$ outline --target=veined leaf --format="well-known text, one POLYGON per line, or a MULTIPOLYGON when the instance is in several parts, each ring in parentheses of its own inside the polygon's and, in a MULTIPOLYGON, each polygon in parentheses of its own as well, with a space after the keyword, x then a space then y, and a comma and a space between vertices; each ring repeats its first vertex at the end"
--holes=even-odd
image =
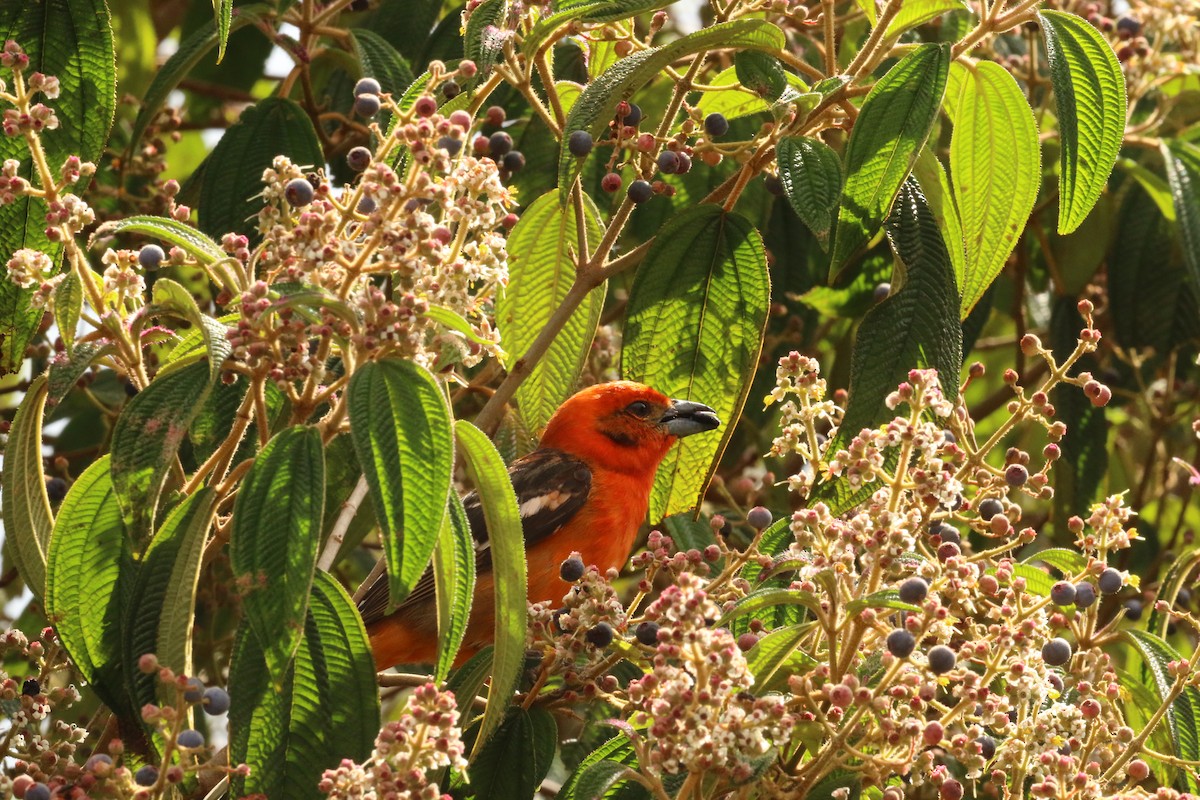
POLYGON ((744 88, 767 101, 774 102, 781 98, 788 87, 787 75, 779 61, 770 55, 752 50, 739 51, 735 56, 735 75, 744 88))
POLYGON ((534 53, 549 34, 558 28, 570 22, 599 23, 628 19, 642 13, 671 5, 674 0, 584 0, 584 2, 557 5, 558 10, 544 17, 536 23, 523 41, 522 48, 527 56, 534 53))
POLYGON ((1082 574, 1087 566, 1087 559, 1078 551, 1064 548, 1050 548, 1039 552, 1025 559, 1022 563, 1030 564, 1038 560, 1057 569, 1065 576, 1073 576, 1082 574))
POLYGON ((452 493, 448 504, 449 510, 445 516, 434 553, 433 565, 436 585, 439 640, 435 677, 436 682, 442 683, 449 673, 462 642, 471 609, 476 577, 475 552, 471 530, 461 501, 452 493))
POLYGON ((970 10, 970 6, 962 0, 906 0, 902 4, 900 10, 888 25, 886 37, 890 38, 930 21, 943 14, 958 10, 970 10))
POLYGON ((815 613, 820 612, 820 599, 812 592, 776 587, 769 587, 753 591, 735 602, 725 613, 721 619, 720 625, 726 625, 737 618, 754 615, 759 611, 781 605, 800 606, 810 609, 815 613))
POLYGON ((960 318, 965 319, 1003 267, 1014 248, 1037 197, 1041 173, 1040 150, 1037 127, 1027 100, 1011 74, 995 62, 983 61, 968 67, 957 61, 950 68, 956 79, 950 84, 960 89, 953 105, 953 134, 950 147, 950 168, 956 205, 961 222, 966 253, 965 272, 959 286, 961 297, 960 318))
POLYGON ((291 800, 318 800, 326 795, 317 790, 321 774, 347 758, 361 762, 370 755, 380 724, 380 710, 373 663, 366 631, 352 601, 339 584, 325 572, 316 573, 301 643, 279 689, 271 680, 257 637, 243 625, 235 645, 229 684, 232 702, 229 718, 231 760, 251 766, 250 776, 233 775, 231 783, 235 797, 258 793, 268 797, 285 797, 291 800))
POLYGON ((527 578, 522 523, 515 495, 505 466, 494 446, 482 431, 464 419, 455 423, 455 435, 469 475, 481 499, 492 553, 495 594, 495 628, 492 676, 487 705, 471 756, 472 761, 478 757, 483 747, 500 726, 522 668, 527 621, 527 578))
MULTIPOLYGON (((1188 686, 1181 695, 1174 700, 1167 712, 1167 719, 1176 756, 1191 761, 1200 760, 1200 690, 1188 686)), ((1177 651, 1156 635, 1136 629, 1121 630, 1121 635, 1137 649, 1143 660, 1144 669, 1153 679, 1160 703, 1165 701, 1171 691, 1174 679, 1167 670, 1167 663, 1183 659, 1177 651)), ((1189 780, 1189 789, 1194 791, 1196 782, 1189 780)))
POLYGON ((74 352, 78 323, 82 313, 83 297, 82 285, 76 272, 70 271, 55 291, 54 298, 54 311, 55 321, 61 334, 68 355, 74 352))
MULTIPOLYGON (((705 82, 709 87, 730 87, 726 89, 706 89, 695 107, 703 118, 713 113, 719 113, 731 120, 770 110, 770 104, 757 95, 740 85, 735 67, 730 67, 705 82)), ((808 87, 800 77, 792 73, 784 72, 789 88, 799 95, 809 92, 808 87)), ((814 106, 819 101, 820 95, 813 93, 814 106)))
POLYGON ((716 461, 730 437, 746 398, 761 349, 770 294, 768 270, 761 238, 753 226, 738 214, 728 214, 715 205, 699 205, 685 210, 668 222, 656 237, 631 287, 621 358, 621 371, 624 378, 645 383, 672 397, 700 401, 714 408, 724 425, 722 436, 698 435, 681 440, 661 463, 650 500, 651 521, 694 507, 716 461))
POLYGON ((777 146, 777 160, 779 177, 790 205, 804 224, 808 226, 823 248, 827 248, 829 234, 833 224, 833 216, 842 192, 841 164, 838 155, 820 140, 806 137, 790 137, 780 140, 777 146))
POLYGON ((942 235, 915 180, 907 181, 888 221, 888 236, 902 269, 898 273, 903 280, 893 280, 893 293, 869 311, 858 329, 852 358, 848 406, 837 440, 847 441, 864 429, 881 423, 892 414, 883 401, 916 368, 936 367, 943 392, 948 397, 956 397, 961 359, 961 327, 959 323, 959 303, 952 269, 942 235))
POLYGON ((110 477, 108 455, 92 463, 72 486, 64 500, 50 540, 46 584, 46 612, 64 646, 83 677, 95 686, 104 702, 114 709, 121 709, 123 667, 121 658, 123 594, 120 584, 122 572, 130 568, 130 548, 110 477))
POLYGON ((966 279, 966 255, 962 227, 947 174, 945 169, 929 146, 923 148, 912 173, 917 179, 936 223, 942 233, 954 272, 956 285, 961 289, 966 279))
MULTIPOLYGON (((379 81, 382 91, 398 99, 413 82, 414 77, 408 63, 398 51, 383 37, 374 31, 363 28, 351 28, 350 33, 353 41, 355 54, 362 68, 362 75, 372 77, 379 81)), ((389 126, 390 112, 384 109, 379 118, 379 124, 385 131, 389 126)))
MULTIPOLYGON (((178 283, 168 278, 160 277, 155 282, 153 288, 153 303, 161 310, 177 316, 193 325, 203 337, 209 370, 209 384, 214 384, 219 379, 224 362, 232 352, 232 347, 228 340, 225 325, 213 318, 202 313, 191 293, 178 283)), ((164 367, 159 376, 168 368, 164 367)))
MULTIPOLYGON (((564 131, 585 130, 597 138, 613 117, 618 103, 632 97, 634 93, 677 59, 711 49, 755 49, 773 52, 785 46, 784 34, 776 26, 762 19, 740 19, 707 27, 662 46, 635 53, 620 60, 587 86, 568 114, 564 131)), ((563 191, 559 198, 560 204, 566 204, 567 192, 579 171, 580 161, 564 147, 560 155, 558 185, 563 191)))
POLYGON ((231 29, 233 5, 233 0, 213 0, 214 18, 217 27, 218 37, 218 50, 217 63, 223 61, 231 29))
POLYGON ((243 481, 236 498, 230 539, 231 563, 235 577, 246 588, 243 600, 246 618, 257 639, 273 681, 280 685, 301 639, 321 534, 325 488, 323 443, 317 428, 297 425, 275 436, 261 451, 243 481))
POLYGON ((204 266, 228 257, 219 245, 207 236, 189 225, 170 218, 147 215, 135 215, 121 219, 109 221, 99 226, 89 239, 89 248, 99 238, 120 233, 135 233, 164 240, 172 245, 178 246, 204 266))
POLYGON ((534 705, 529 708, 511 707, 499 729, 477 753, 469 769, 470 782, 477 800, 505 800, 535 796, 554 759, 558 742, 558 731, 553 715, 542 706, 534 705))
POLYGON ((1045 41, 1056 105, 1060 138, 1060 203, 1057 229, 1059 233, 1070 233, 1082 223, 1104 189, 1117 158, 1124 133, 1127 105, 1125 83, 1120 64, 1108 42, 1098 30, 1076 15, 1058 11, 1043 11, 1039 15, 1045 41))
MULTIPOLYGON (((160 663, 180 674, 193 675, 192 648, 196 597, 203 551, 213 522, 215 491, 206 487, 188 497, 169 514, 137 566, 137 578, 130 595, 122 636, 123 654, 126 664, 134 665, 143 654, 155 653, 160 663)), ((162 691, 156 676, 129 669, 126 674, 132 707, 138 708, 147 703, 173 702, 173 691, 162 691)))
MULTIPOLYGON (((57 181, 59 167, 69 155, 76 155, 85 161, 99 162, 112 125, 116 106, 116 80, 112 26, 105 0, 40 0, 36 2, 0 2, 0 41, 13 40, 20 44, 30 58, 26 76, 38 71, 59 78, 59 98, 45 101, 53 107, 60 127, 42 134, 41 139, 49 165, 57 181)), ((15 371, 24 358, 24 351, 43 317, 44 309, 31 307, 32 291, 3 278, 0 282, 0 371, 15 371)), ((5 261, 18 249, 27 248, 48 254, 57 264, 62 246, 46 238, 46 202, 40 198, 24 196, 0 207, 0 249, 5 261)), ((33 160, 23 136, 0 136, 0 161, 13 159, 21 163, 17 174, 39 186, 41 180, 34 176, 33 160)))
POLYGON ((489 29, 502 27, 508 11, 508 0, 484 0, 475 7, 466 23, 464 34, 464 56, 477 64, 479 78, 486 77, 498 59, 504 41, 502 37, 494 35, 489 29))
POLYGON ((846 614, 855 615, 867 608, 896 610, 914 612, 921 612, 918 606, 900 600, 898 589, 885 589, 853 600, 846 604, 846 614))
POLYGON ((284 155, 300 166, 320 166, 325 164, 320 142, 307 113, 293 101, 279 97, 268 97, 244 110, 236 123, 226 130, 203 164, 199 204, 199 228, 208 235, 217 237, 231 231, 243 233, 255 244, 259 240, 254 218, 264 204, 261 196, 263 171, 271 166, 276 156, 284 155))
POLYGON ((47 549, 54 524, 54 516, 47 493, 42 451, 42 425, 48 390, 48 378, 41 374, 30 383, 12 421, 4 452, 1 489, 4 527, 7 550, 22 579, 35 597, 42 597, 46 590, 47 549))
POLYGON ((148 536, 152 530, 159 497, 165 480, 188 429, 211 388, 209 366, 199 362, 158 377, 128 402, 114 426, 112 437, 112 476, 125 520, 135 540, 148 536))
POLYGON ((369 486, 377 518, 382 527, 384 550, 388 566, 391 603, 399 603, 412 589, 425 571, 435 548, 450 493, 454 457, 452 423, 445 396, 435 378, 423 368, 409 361, 391 359, 362 365, 352 376, 348 391, 349 415, 354 446, 369 486))
MULTIPOLYGON (((606 796, 605 791, 598 789, 592 789, 599 781, 600 773, 608 771, 610 767, 599 766, 603 763, 612 764, 622 768, 636 767, 637 761, 630 739, 622 733, 606 741, 584 758, 563 786, 559 796, 563 800, 597 800, 606 796), (597 774, 589 778, 594 769, 597 774)), ((609 783, 609 787, 620 780, 617 779, 609 783)))
MULTIPOLYGON (((524 212, 508 238, 509 282, 496 306, 496 323, 501 335, 501 341, 511 358, 521 358, 533 343, 546 323, 564 301, 575 280, 575 264, 571 254, 577 249, 578 237, 574 210, 559 206, 557 188, 540 197, 524 212)), ((590 291, 528 377, 517 390, 517 397, 522 421, 532 431, 539 431, 558 407, 575 389, 599 320, 605 297, 605 284, 590 291)), ((603 235, 598 210, 585 194, 584 217, 589 248, 594 248, 603 235)))
POLYGON ((1200 148, 1183 141, 1178 141, 1170 145, 1164 144, 1161 149, 1166 166, 1167 177, 1179 226, 1184 258, 1194 287, 1200 290, 1200 148))
POLYGON ((574 800, 603 800, 611 789, 631 774, 631 769, 626 765, 612 760, 601 760, 578 769, 573 778, 573 792, 568 796, 574 800))
POLYGON ((781 678, 807 671, 816 666, 816 660, 799 648, 811 631, 814 623, 811 622, 782 628, 772 631, 761 638, 746 654, 747 666, 755 678, 756 691, 767 691, 777 677, 781 678))
POLYGON ((906 56, 878 81, 865 100, 848 141, 845 156, 845 177, 831 264, 831 275, 837 274, 853 254, 877 233, 928 137, 944 94, 950 60, 950 45, 924 44, 906 56))

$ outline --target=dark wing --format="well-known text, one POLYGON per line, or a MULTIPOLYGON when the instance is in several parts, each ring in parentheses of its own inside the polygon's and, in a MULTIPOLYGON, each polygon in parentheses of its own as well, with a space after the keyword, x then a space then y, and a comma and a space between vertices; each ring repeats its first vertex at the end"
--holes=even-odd
MULTIPOLYGON (((508 469, 518 503, 526 546, 553 535, 579 511, 587 500, 591 487, 592 472, 583 461, 562 451, 551 449, 539 449, 513 462, 508 469)), ((463 498, 462 504, 475 543, 477 572, 491 567, 490 544, 482 505, 477 493, 473 491, 463 498)), ((381 572, 357 603, 365 623, 369 625, 388 615, 388 575, 381 572)), ((399 609, 433 599, 435 591, 432 569, 427 569, 412 591, 400 605, 399 609)))

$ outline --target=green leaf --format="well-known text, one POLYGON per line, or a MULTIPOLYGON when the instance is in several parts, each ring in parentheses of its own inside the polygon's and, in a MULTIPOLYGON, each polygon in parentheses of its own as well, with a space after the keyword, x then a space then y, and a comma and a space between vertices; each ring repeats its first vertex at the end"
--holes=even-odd
MULTIPOLYGON (((762 19, 741 19, 710 26, 664 45, 635 53, 619 60, 599 77, 588 85, 572 107, 564 126, 565 131, 585 130, 597 138, 615 115, 617 103, 632 97, 636 91, 658 75, 671 63, 683 57, 712 49, 735 49, 746 48, 774 52, 786 46, 783 34, 776 26, 762 19)), ((562 147, 559 163, 559 187, 564 190, 558 200, 565 205, 567 195, 565 189, 571 185, 579 171, 581 160, 562 147)))
MULTIPOLYGON (((354 28, 350 31, 354 47, 355 54, 362 68, 362 76, 372 77, 379 81, 382 91, 398 99, 413 82, 414 77, 408 63, 398 51, 384 38, 372 30, 361 28, 354 28)), ((381 128, 387 130, 390 112, 381 114, 379 121, 381 128)))
POLYGON ((801 606, 809 609, 816 613, 820 613, 820 599, 812 592, 786 588, 770 587, 756 590, 737 600, 723 615, 719 624, 724 627, 737 618, 753 615, 762 610, 782 605, 801 606))
MULTIPOLYGON (((1190 685, 1171 704, 1167 712, 1167 720, 1177 757, 1191 761, 1200 760, 1200 690, 1190 685)), ((1152 676, 1160 704, 1165 701, 1171 692, 1174 681, 1167 669, 1168 662, 1184 659, 1180 653, 1156 635, 1136 629, 1124 629, 1120 634, 1137 649, 1143 660, 1143 669, 1152 676)))
POLYGON ((99 359, 116 351, 112 344, 105 344, 94 342, 82 342, 77 344, 70 356, 63 360, 53 359, 48 372, 48 393, 45 403, 48 408, 56 407, 74 387, 79 378, 99 359))
POLYGON ((78 325, 82 313, 83 297, 82 286, 77 274, 73 271, 68 273, 54 293, 54 310, 55 320, 68 353, 73 353, 78 325))
POLYGON ((434 553, 433 563, 436 587, 439 639, 435 678, 438 683, 443 682, 451 669, 464 637, 471 608, 476 578, 475 551, 470 527, 461 501, 452 494, 434 553))
MULTIPOLYGON (((509 281, 496 306, 496 321, 503 345, 512 359, 519 359, 526 353, 550 318, 564 302, 575 280, 575 262, 578 237, 574 209, 559 206, 557 190, 550 190, 526 209, 508 237, 509 281)), ((606 292, 605 284, 588 293, 527 379, 518 387, 517 396, 522 421, 532 431, 540 430, 563 401, 575 390, 599 320, 606 292)), ((598 210, 585 194, 585 224, 589 249, 599 244, 603 233, 598 210)))
MULTIPOLYGON (((137 149, 146 129, 162 109, 170 94, 178 85, 218 43, 220 36, 215 18, 198 29, 180 43, 178 48, 156 73, 149 87, 141 98, 140 110, 133 124, 126 151, 127 156, 137 149)), ((266 4, 240 6, 233 14, 226 37, 241 28, 259 21, 263 13, 273 10, 266 4)))
POLYGON ((119 580, 130 559, 130 549, 109 472, 108 456, 104 456, 92 463, 74 483, 64 500, 50 540, 46 582, 46 613, 73 662, 87 682, 96 685, 102 699, 111 706, 120 698, 122 685, 121 641, 122 601, 119 580))
POLYGON ((228 257, 219 245, 209 237, 189 225, 170 218, 147 215, 136 215, 107 222, 98 227, 89 239, 89 247, 93 246, 97 239, 122 233, 134 233, 163 240, 169 244, 180 247, 202 265, 208 265, 228 257))
POLYGON ((1176 220, 1173 194, 1167 180, 1131 158, 1125 157, 1120 157, 1117 162, 1117 166, 1134 178, 1154 202, 1161 213, 1165 218, 1172 222, 1176 220))
MULTIPOLYGON (((586 756, 579 764, 563 786, 559 796, 563 800, 588 800, 610 796, 604 791, 595 790, 600 794, 589 793, 590 787, 596 787, 602 774, 610 768, 595 766, 603 762, 614 763, 622 767, 636 767, 637 761, 632 745, 628 737, 622 733, 606 741, 586 756), (595 767, 598 774, 585 782, 585 776, 595 767)), ((609 787, 622 782, 619 777, 609 787)))
MULTIPOLYGON (((192 644, 196 601, 202 557, 215 512, 215 491, 206 487, 189 496, 169 514, 139 562, 125 618, 122 644, 125 663, 133 666, 142 655, 154 653, 162 665, 169 667, 178 674, 193 675, 192 644)), ((156 676, 129 669, 125 677, 130 685, 130 703, 136 709, 147 703, 174 702, 173 691, 160 686, 156 676)))
POLYGON ((217 63, 223 62, 231 29, 233 5, 233 0, 212 0, 213 4, 214 16, 218 34, 218 50, 217 63))
POLYGON ((256 216, 265 204, 261 196, 263 171, 271 166, 276 155, 285 155, 299 167, 323 166, 325 162, 319 139, 309 117, 299 105, 285 98, 269 97, 244 110, 236 123, 227 129, 204 163, 199 196, 199 228, 211 237, 220 237, 229 232, 245 233, 255 244, 258 240, 256 216))
POLYGON ((950 45, 924 44, 893 66, 875 85, 865 100, 847 143, 845 158, 846 177, 841 202, 831 264, 831 275, 838 273, 850 257, 877 233, 929 135, 944 93, 950 59, 950 45))
POLYGON ((112 474, 125 521, 137 541, 152 530, 159 497, 168 473, 175 462, 177 451, 211 387, 209 366, 201 362, 159 376, 129 401, 115 423, 112 436, 112 474))
POLYGON ((855 615, 868 608, 877 609, 886 609, 915 612, 919 612, 922 610, 917 606, 900 600, 898 589, 886 589, 852 600, 846 604, 846 614, 855 615))
POLYGON ((606 797, 608 791, 630 775, 630 768, 626 765, 612 760, 601 760, 588 765, 575 773, 578 777, 574 779, 573 793, 569 796, 575 800, 601 800, 606 797))
MULTIPOLYGON (((1165 601, 1169 607, 1175 607, 1181 589, 1195 584, 1188 577, 1200 564, 1200 550, 1186 550, 1175 557, 1161 579, 1156 594, 1156 599, 1165 601)), ((1170 615, 1159 612, 1154 603, 1146 628, 1149 632, 1163 638, 1167 636, 1170 615)))
POLYGON ((1087 560, 1079 551, 1063 548, 1051 548, 1039 552, 1025 559, 1022 563, 1027 564, 1039 561, 1058 569, 1065 576, 1073 576, 1082 575, 1087 566, 1087 560))
POLYGON ((723 436, 699 435, 681 440, 664 459, 658 471, 650 503, 651 521, 694 507, 716 461, 731 436, 748 393, 762 346, 770 293, 765 253, 759 233, 740 215, 726 213, 717 206, 708 204, 691 207, 674 217, 661 229, 638 271, 630 291, 621 357, 621 373, 627 379, 643 382, 672 397, 700 401, 714 408, 724 425, 723 436))
POLYGON ((888 25, 886 39, 898 36, 904 32, 930 21, 948 12, 960 10, 970 10, 970 6, 962 0, 906 0, 901 5, 900 10, 888 25))
POLYGON ((1163 144, 1161 150, 1166 166, 1166 172, 1178 222, 1184 258, 1194 287, 1200 290, 1200 148, 1182 141, 1178 141, 1169 145, 1163 144))
MULTIPOLYGON (((193 296, 180 284, 168 278, 158 277, 153 286, 153 301, 158 310, 174 315, 192 324, 200 333, 204 342, 209 372, 209 382, 212 386, 219 379, 224 362, 232 352, 233 346, 229 343, 225 325, 219 321, 201 312, 193 296)), ((159 375, 161 376, 170 367, 164 366, 159 375)))
POLYGON ((317 787, 323 771, 336 767, 343 758, 363 762, 370 754, 380 726, 380 709, 373 662, 366 632, 351 599, 334 579, 324 572, 317 573, 300 646, 285 674, 282 688, 277 688, 270 679, 257 638, 243 625, 235 645, 229 683, 232 702, 229 716, 231 761, 250 765, 250 776, 233 775, 231 782, 233 797, 254 794, 298 800, 325 798, 317 787))
MULTIPOLYGON (((1107 408, 1094 406, 1075 385, 1059 384, 1050 392, 1050 400, 1056 410, 1056 418, 1066 426, 1067 433, 1059 443, 1062 454, 1054 470, 1055 491, 1054 502, 1055 515, 1060 522, 1076 511, 1088 507, 1098 495, 1108 472, 1109 454, 1107 408)), ((1051 303, 1049 346, 1060 363, 1076 348, 1079 331, 1085 326, 1075 296, 1055 296, 1051 303)), ((1073 373, 1098 370, 1099 365, 1091 356, 1085 356, 1076 363, 1073 373)))
POLYGON ((952 398, 957 396, 959 370, 961 366, 961 327, 959 323, 959 302, 950 261, 942 235, 914 179, 904 186, 888 221, 888 236, 900 266, 893 284, 893 293, 869 311, 857 331, 851 366, 848 407, 837 438, 842 445, 865 428, 875 427, 893 416, 884 401, 914 368, 937 368, 944 396, 952 398))
POLYGON ((639 14, 671 5, 674 0, 584 0, 584 2, 557 4, 558 10, 540 19, 525 37, 522 43, 522 50, 528 56, 536 52, 540 44, 555 30, 570 22, 597 23, 618 21, 633 18, 639 14))
POLYGON ((817 784, 806 796, 809 800, 859 800, 862 794, 862 776, 850 770, 838 770, 817 784))
POLYGON ((833 216, 842 192, 841 164, 837 154, 820 140, 806 137, 791 137, 780 140, 777 146, 778 175, 790 205, 800 219, 812 232, 822 247, 827 249, 829 234, 833 224, 833 216))
POLYGON ((354 445, 370 489, 377 518, 383 529, 383 542, 388 568, 391 603, 399 603, 412 590, 430 562, 446 511, 454 462, 454 450, 451 415, 442 388, 428 371, 412 362, 391 359, 364 364, 351 379, 348 391, 349 417, 354 445))
POLYGON ((503 28, 508 9, 507 0, 483 0, 473 10, 465 26, 464 37, 464 54, 466 59, 474 61, 478 68, 478 75, 480 79, 487 76, 499 58, 504 39, 500 37, 488 34, 488 28, 503 28))
POLYGON ((1059 233, 1068 233, 1080 225, 1102 193, 1117 159, 1125 128, 1127 103, 1124 77, 1118 60, 1109 43, 1097 29, 1076 15, 1057 11, 1043 11, 1039 15, 1046 47, 1055 98, 1060 138, 1060 201, 1057 228, 1059 233))
POLYGON ((524 650, 527 625, 527 580, 522 523, 516 499, 507 470, 497 451, 483 432, 465 420, 455 422, 455 435, 469 475, 482 502, 492 557, 495 594, 495 628, 492 676, 487 705, 471 756, 473 761, 501 723, 524 662, 524 650))
MULTIPOLYGON (((59 78, 61 95, 55 100, 37 96, 53 108, 60 127, 40 134, 47 162, 56 181, 59 168, 69 155, 77 155, 84 161, 99 162, 113 122, 116 105, 116 79, 113 36, 109 12, 105 0, 40 0, 36 2, 0 2, 0 41, 16 40, 30 57, 26 76, 36 71, 59 78)), ((45 311, 29 305, 33 292, 5 279, 0 280, 0 371, 15 371, 24 358, 24 349, 34 335, 45 311)), ((5 262, 18 249, 27 248, 45 252, 57 263, 62 246, 46 238, 45 200, 26 196, 0 206, 0 252, 5 262)), ((18 174, 41 188, 24 136, 0 136, 0 161, 14 159, 21 163, 18 174)), ((81 192, 88 180, 83 180, 73 189, 81 192)))
POLYGON ((773 102, 779 99, 788 87, 788 82, 785 71, 779 61, 772 56, 751 50, 737 52, 734 59, 736 77, 743 87, 767 101, 773 102))
POLYGON ((932 147, 923 148, 912 173, 917 179, 938 227, 941 231, 953 268, 957 287, 962 287, 966 281, 967 264, 962 225, 945 168, 934 154, 932 147))
POLYGON ((508 800, 512 798, 530 798, 535 796, 554 759, 558 741, 557 725, 552 714, 542 706, 534 705, 527 709, 512 707, 498 730, 476 754, 469 769, 469 778, 476 800, 508 800))
MULTIPOLYGON (((771 105, 755 94, 740 86, 735 67, 729 67, 705 82, 707 87, 729 87, 727 88, 706 88, 695 107, 702 118, 714 113, 720 113, 730 121, 754 114, 769 111, 771 105)), ((800 77, 792 73, 784 72, 790 90, 796 93, 793 103, 803 109, 810 100, 813 108, 820 101, 821 95, 815 92, 810 93, 807 86, 800 77), (806 96, 804 100, 800 99, 802 95, 806 96)))
POLYGON ((746 654, 748 668, 755 678, 755 691, 764 692, 778 678, 785 678, 790 675, 806 672, 816 666, 816 660, 800 649, 803 640, 811 634, 814 623, 810 622, 778 629, 762 636, 746 654))
POLYGON ((30 383, 12 421, 3 455, 2 494, 3 521, 7 550, 22 579, 35 597, 42 597, 46 589, 46 552, 55 521, 47 493, 42 452, 42 433, 44 409, 46 405, 48 378, 41 374, 30 383))
POLYGON ((966 255, 965 274, 958 286, 962 295, 960 315, 964 320, 1001 270, 1013 250, 1036 201, 1041 174, 1040 146, 1036 122, 1023 92, 1009 71, 994 62, 982 61, 968 66, 956 61, 952 66, 953 85, 960 90, 953 104, 953 134, 950 147, 950 171, 953 181, 954 197, 962 227, 966 255))
POLYGON ((246 618, 264 656, 271 678, 278 684, 283 681, 293 654, 301 641, 321 535, 325 487, 323 447, 320 432, 314 427, 294 426, 275 436, 256 457, 237 494, 230 537, 231 565, 236 579, 244 588, 243 602, 246 618))

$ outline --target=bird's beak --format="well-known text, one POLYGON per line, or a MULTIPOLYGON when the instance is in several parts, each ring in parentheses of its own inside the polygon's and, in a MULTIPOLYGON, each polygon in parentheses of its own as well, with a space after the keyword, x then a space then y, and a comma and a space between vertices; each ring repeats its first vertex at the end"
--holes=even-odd
POLYGON ((703 404, 684 400, 672 400, 670 406, 660 419, 660 423, 671 436, 684 437, 694 434, 714 430, 720 426, 721 422, 713 409, 703 404))

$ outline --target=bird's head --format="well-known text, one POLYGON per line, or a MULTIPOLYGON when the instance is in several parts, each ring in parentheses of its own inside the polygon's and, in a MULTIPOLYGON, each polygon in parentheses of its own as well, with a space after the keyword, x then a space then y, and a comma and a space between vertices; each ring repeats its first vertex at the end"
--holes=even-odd
POLYGON ((563 403, 547 425, 540 443, 541 447, 559 449, 582 457, 592 463, 623 472, 653 472, 672 444, 679 438, 716 429, 722 424, 713 409, 700 403, 670 399, 649 386, 631 381, 614 381, 589 387, 577 393, 563 403))

